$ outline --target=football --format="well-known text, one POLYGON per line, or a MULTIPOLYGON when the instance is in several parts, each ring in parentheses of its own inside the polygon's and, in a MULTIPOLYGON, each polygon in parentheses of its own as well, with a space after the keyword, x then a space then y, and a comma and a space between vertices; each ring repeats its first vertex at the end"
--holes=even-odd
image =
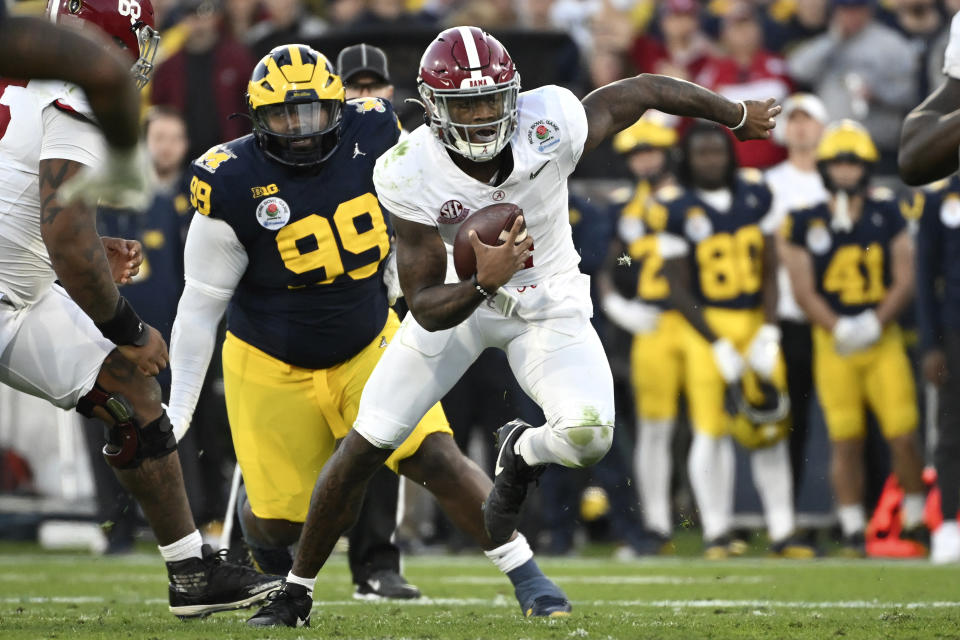
MULTIPOLYGON (((476 274, 476 255, 468 236, 469 230, 475 230, 479 238, 483 243, 494 246, 499 245, 506 241, 507 235, 517 216, 522 215, 523 211, 516 205, 511 203, 496 203, 483 208, 471 214, 460 227, 455 238, 453 253, 454 265, 459 278, 465 280, 476 274)), ((518 237, 518 241, 522 241, 526 236, 524 223, 523 230, 518 237)))

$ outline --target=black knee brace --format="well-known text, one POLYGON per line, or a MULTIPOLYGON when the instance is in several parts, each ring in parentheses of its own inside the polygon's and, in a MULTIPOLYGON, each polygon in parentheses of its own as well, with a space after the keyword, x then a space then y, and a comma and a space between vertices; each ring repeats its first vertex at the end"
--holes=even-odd
POLYGON ((96 407, 101 407, 110 415, 115 423, 105 428, 105 438, 107 442, 102 452, 108 463, 117 468, 130 469, 139 467, 144 460, 151 458, 161 458, 177 450, 177 444, 170 421, 165 412, 157 419, 142 427, 138 424, 132 406, 122 395, 109 393, 97 386, 79 400, 76 411, 88 417, 94 417, 93 412, 96 407))

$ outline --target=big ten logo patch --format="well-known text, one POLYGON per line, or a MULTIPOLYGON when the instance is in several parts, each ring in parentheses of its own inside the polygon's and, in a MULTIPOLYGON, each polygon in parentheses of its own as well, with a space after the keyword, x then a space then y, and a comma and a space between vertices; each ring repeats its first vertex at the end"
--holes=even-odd
POLYGON ((268 184, 270 185, 252 187, 252 197, 255 199, 267 196, 276 194, 279 190, 276 184, 268 184))

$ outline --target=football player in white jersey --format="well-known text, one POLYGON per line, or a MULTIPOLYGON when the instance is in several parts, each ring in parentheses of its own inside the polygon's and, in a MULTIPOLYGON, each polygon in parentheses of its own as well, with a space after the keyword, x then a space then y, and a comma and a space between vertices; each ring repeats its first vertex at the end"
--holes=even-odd
MULTIPOLYGON (((118 239, 102 239, 96 234, 94 209, 83 204, 66 205, 58 198, 57 190, 84 167, 99 168, 104 157, 104 140, 91 119, 93 114, 76 86, 60 81, 0 81, 0 244, 0 382, 64 408, 99 417, 111 425, 103 453, 122 483, 138 500, 157 538, 168 569, 170 610, 179 617, 192 617, 247 606, 264 598, 278 580, 224 561, 203 544, 187 503, 172 427, 160 403, 160 388, 154 377, 167 363, 167 349, 158 331, 142 322, 114 285, 135 274, 139 261, 139 244, 118 239)), ((52 20, 66 14, 99 26, 110 36, 126 44, 134 61, 145 52, 140 46, 146 28, 152 32, 153 14, 149 0, 129 0, 120 11, 116 0, 52 0, 48 10, 52 20)))
MULTIPOLYGON (((118 205, 142 208, 147 202, 147 187, 145 166, 138 145, 139 98, 137 88, 151 68, 159 37, 151 27, 145 26, 137 32, 142 35, 145 50, 140 63, 145 73, 138 76, 138 86, 131 81, 129 63, 124 55, 109 44, 95 31, 82 32, 50 21, 28 16, 6 17, 6 2, 0 2, 0 78, 36 79, 59 79, 78 85, 85 93, 93 115, 108 144, 106 163, 99 171, 85 171, 72 179, 61 196, 64 200, 94 202, 98 196, 118 205)), ((97 13, 96 19, 115 20, 129 18, 134 5, 138 14, 142 7, 136 1, 124 2, 117 0, 118 11, 97 13), (119 16, 119 6, 128 9, 127 16, 119 16)), ((5 111, 0 84, 0 130, 11 117, 5 111)), ((75 3, 77 13, 82 4, 75 3)))
MULTIPOLYGON (((603 86, 581 102, 567 90, 551 85, 520 94, 520 77, 510 56, 497 39, 472 26, 445 29, 428 47, 421 60, 418 84, 429 122, 378 159, 373 178, 382 207, 390 211, 397 236, 399 278, 411 312, 365 386, 355 427, 320 474, 289 581, 310 587, 342 531, 352 523, 372 472, 401 444, 428 408, 445 394, 487 346, 503 349, 523 389, 543 408, 548 424, 535 428, 516 420, 500 429, 495 485, 484 507, 485 526, 493 541, 502 545, 490 553, 508 554, 527 486, 549 462, 580 468, 597 462, 611 445, 614 413, 612 376, 601 344, 590 323, 589 279, 579 272, 568 219, 566 180, 584 152, 636 121, 648 107, 685 116, 707 117, 729 126, 743 139, 768 137, 779 109, 772 100, 735 103, 693 84, 664 76, 642 75, 603 86), (514 203, 524 210, 501 247, 485 246, 474 236, 471 240, 477 256, 477 274, 464 282, 448 271, 449 255, 458 227, 471 213, 496 202, 514 203), (517 244, 524 221, 529 235, 517 244)), ((257 615, 291 619, 289 599, 277 597, 257 615)))
POLYGON ((954 15, 951 25, 948 44, 944 54, 943 72, 946 77, 945 81, 920 104, 911 111, 903 122, 898 160, 900 176, 910 186, 920 186, 945 178, 957 171, 960 166, 960 84, 960 12, 954 15))

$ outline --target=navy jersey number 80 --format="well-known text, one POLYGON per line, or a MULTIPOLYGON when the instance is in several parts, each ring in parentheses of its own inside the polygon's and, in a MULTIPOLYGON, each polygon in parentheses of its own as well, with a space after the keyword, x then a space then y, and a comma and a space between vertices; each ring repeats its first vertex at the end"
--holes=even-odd
POLYGON ((390 250, 389 230, 375 193, 371 172, 376 158, 396 143, 400 132, 390 104, 378 99, 348 101, 344 111, 340 147, 317 171, 297 171, 272 161, 260 151, 252 135, 213 148, 191 164, 191 203, 200 214, 224 220, 231 226, 247 252, 249 262, 228 309, 228 329, 240 339, 289 364, 310 369, 328 368, 355 355, 379 333, 387 319, 387 307, 380 266, 390 250))

